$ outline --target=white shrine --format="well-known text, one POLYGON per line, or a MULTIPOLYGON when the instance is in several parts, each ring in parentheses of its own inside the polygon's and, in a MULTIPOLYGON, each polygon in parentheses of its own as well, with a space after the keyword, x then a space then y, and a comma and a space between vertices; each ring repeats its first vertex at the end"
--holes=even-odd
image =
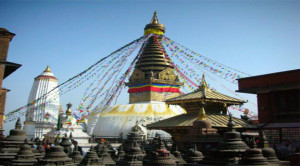
POLYGON ((90 143, 91 136, 86 133, 85 130, 85 122, 79 121, 77 121, 75 117, 73 115, 71 109, 70 109, 72 105, 70 103, 66 105, 68 107, 65 113, 61 112, 60 111, 60 115, 64 113, 67 118, 65 119, 61 119, 61 121, 60 123, 62 124, 60 129, 57 129, 57 126, 53 127, 51 131, 46 134, 45 135, 45 139, 51 141, 49 142, 53 142, 55 138, 59 135, 59 137, 62 137, 66 135, 69 136, 72 134, 72 139, 73 139, 78 142, 78 145, 82 147, 84 152, 86 152, 91 148, 89 147, 94 146, 97 144, 95 143, 90 143))
POLYGON ((52 130, 52 129, 57 123, 58 116, 60 104, 59 93, 58 89, 53 90, 58 84, 58 80, 50 70, 49 66, 38 76, 34 80, 34 82, 28 99, 28 103, 31 103, 37 99, 42 98, 36 102, 32 105, 27 108, 26 118, 24 124, 24 130, 26 131, 26 135, 29 139, 38 137, 43 138, 45 134, 52 130), (48 94, 44 97, 41 97, 46 94, 48 94))

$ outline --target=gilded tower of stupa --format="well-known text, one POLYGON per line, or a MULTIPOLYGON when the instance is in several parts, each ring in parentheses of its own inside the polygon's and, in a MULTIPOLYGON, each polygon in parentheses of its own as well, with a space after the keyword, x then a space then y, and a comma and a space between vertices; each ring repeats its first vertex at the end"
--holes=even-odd
POLYGON ((113 105, 107 106, 102 109, 96 109, 86 118, 87 122, 87 128, 88 134, 100 137, 127 137, 132 127, 136 125, 140 128, 141 134, 145 140, 148 136, 153 137, 156 131, 164 137, 171 137, 167 132, 155 130, 149 131, 144 127, 148 124, 184 113, 186 112, 183 108, 177 105, 167 105, 164 101, 170 98, 176 97, 180 95, 180 86, 184 84, 179 82, 178 77, 175 75, 172 64, 165 54, 163 46, 160 45, 160 35, 163 35, 165 31, 164 25, 159 23, 156 12, 154 14, 149 24, 147 24, 144 30, 145 35, 156 34, 149 37, 148 39, 141 48, 141 53, 138 59, 133 72, 129 80, 126 84, 129 88, 128 92, 129 94, 129 104, 113 105))
MULTIPOLYGON (((144 49, 140 56, 133 72, 130 78, 128 83, 126 84, 129 88, 129 103, 165 101, 167 99, 179 96, 180 92, 179 89, 182 84, 179 81, 173 70, 170 60, 166 57, 163 50, 164 48, 159 43, 160 37, 154 36, 149 38, 148 43, 145 44, 144 49)), ((165 31, 164 25, 159 23, 156 12, 154 14, 149 24, 145 25, 144 32, 146 36, 153 33, 159 35, 163 35, 165 31)))

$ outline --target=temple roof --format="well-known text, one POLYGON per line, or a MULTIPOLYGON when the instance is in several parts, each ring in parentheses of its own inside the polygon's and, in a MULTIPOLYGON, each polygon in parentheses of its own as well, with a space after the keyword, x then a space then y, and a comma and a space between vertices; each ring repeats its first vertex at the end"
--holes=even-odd
MULTIPOLYGON (((149 129, 159 129, 178 128, 183 128, 187 127, 189 128, 193 126, 193 122, 198 119, 198 114, 194 113, 196 114, 183 114, 179 115, 163 120, 147 125, 148 130, 149 129)), ((229 119, 229 115, 223 115, 217 114, 219 115, 213 114, 206 114, 206 120, 210 120, 212 123, 212 127, 217 128, 226 128, 229 119)), ((233 121, 235 122, 235 128, 257 128, 256 125, 250 124, 247 121, 233 117, 233 121)))
POLYGON ((230 104, 235 104, 239 105, 246 102, 247 101, 245 101, 228 96, 211 90, 207 85, 204 75, 203 74, 201 83, 199 87, 196 91, 183 95, 169 99, 165 101, 168 104, 181 103, 189 101, 190 102, 206 101, 223 102, 230 104))

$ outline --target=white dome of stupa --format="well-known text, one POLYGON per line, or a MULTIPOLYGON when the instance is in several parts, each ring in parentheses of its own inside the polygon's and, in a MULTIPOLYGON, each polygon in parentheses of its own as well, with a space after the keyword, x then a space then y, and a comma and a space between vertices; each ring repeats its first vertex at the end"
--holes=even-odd
MULTIPOLYGON (((130 132, 131 128, 137 124, 142 127, 154 122, 185 113, 187 112, 181 107, 177 105, 168 105, 163 102, 156 103, 146 103, 128 104, 120 105, 108 106, 101 110, 99 109, 94 111, 86 117, 87 123, 87 130, 89 135, 94 135, 100 137, 119 137, 121 133, 124 139, 126 138, 128 133, 130 132)), ((147 136, 154 137, 155 133, 159 133, 163 137, 170 137, 169 133, 159 130, 148 130, 147 136)), ((143 129, 147 129, 143 127, 143 129)))

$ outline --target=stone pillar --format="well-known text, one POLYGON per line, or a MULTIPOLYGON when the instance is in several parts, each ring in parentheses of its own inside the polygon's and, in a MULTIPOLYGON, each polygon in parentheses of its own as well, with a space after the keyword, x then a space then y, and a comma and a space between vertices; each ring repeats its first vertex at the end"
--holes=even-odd
POLYGON ((3 28, 0 28, 0 137, 4 136, 3 135, 3 116, 5 107, 5 103, 6 95, 7 90, 2 88, 2 83, 4 76, 5 69, 5 65, 4 63, 6 62, 8 50, 10 42, 15 35, 15 34, 10 32, 7 30, 3 28))

